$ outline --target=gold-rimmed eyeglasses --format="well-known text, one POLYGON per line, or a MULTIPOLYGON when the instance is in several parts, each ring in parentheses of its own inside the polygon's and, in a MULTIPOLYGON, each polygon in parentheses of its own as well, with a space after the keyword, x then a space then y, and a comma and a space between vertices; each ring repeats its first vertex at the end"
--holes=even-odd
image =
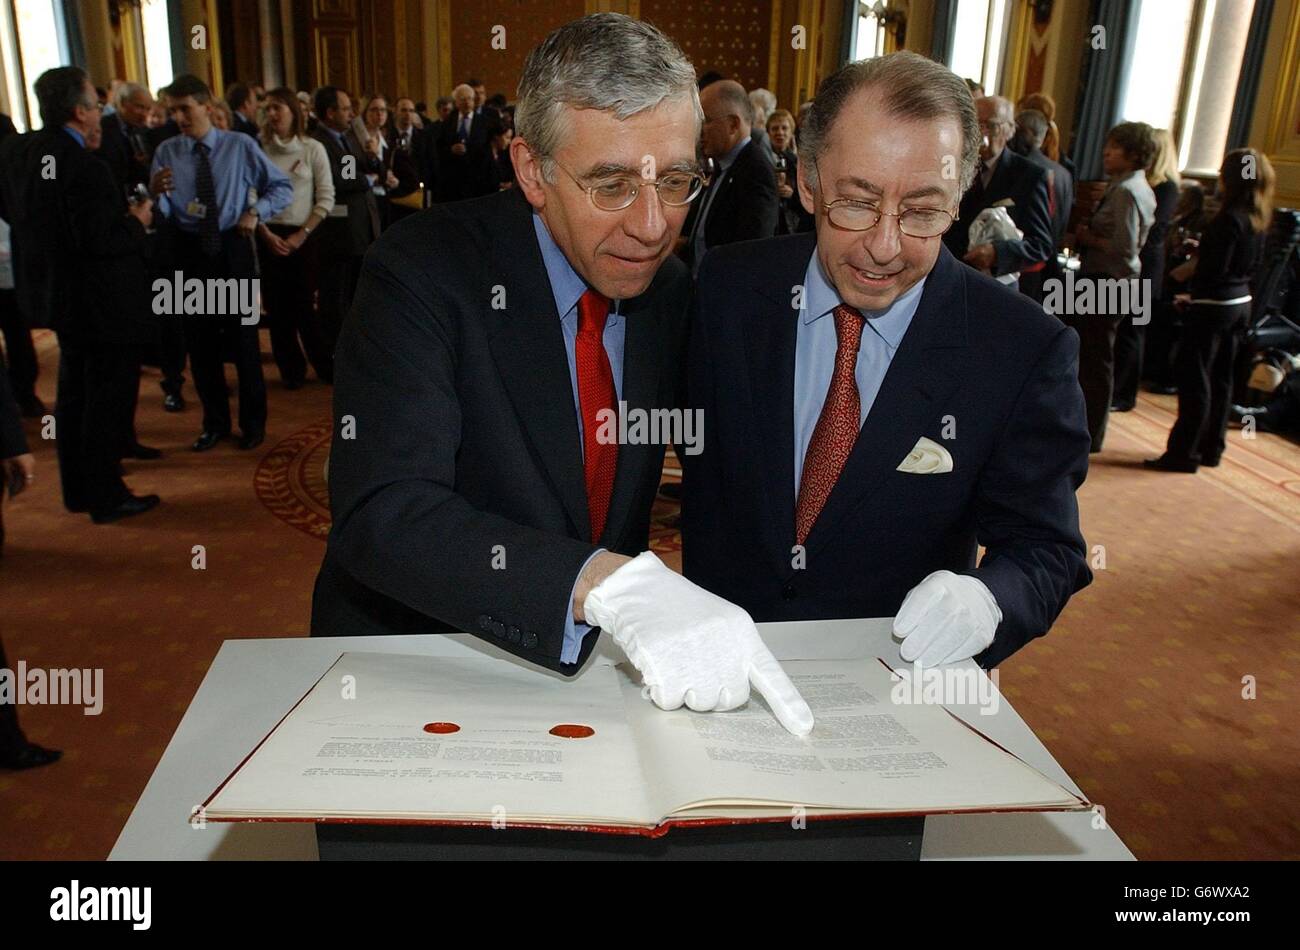
POLYGON ((905 235, 920 238, 938 237, 948 231, 956 220, 956 216, 946 210, 934 208, 909 208, 897 213, 884 212, 877 205, 859 200, 845 198, 822 205, 832 225, 843 230, 856 231, 866 231, 876 226, 883 215, 897 218, 900 231, 905 235))
POLYGON ((576 185, 585 191, 596 208, 607 211, 620 211, 629 207, 636 201, 641 189, 646 186, 654 187, 661 201, 668 206, 683 206, 688 204, 701 193, 706 183, 706 177, 699 172, 683 171, 672 171, 652 181, 642 178, 624 175, 604 177, 589 185, 585 184, 559 161, 551 158, 576 185))

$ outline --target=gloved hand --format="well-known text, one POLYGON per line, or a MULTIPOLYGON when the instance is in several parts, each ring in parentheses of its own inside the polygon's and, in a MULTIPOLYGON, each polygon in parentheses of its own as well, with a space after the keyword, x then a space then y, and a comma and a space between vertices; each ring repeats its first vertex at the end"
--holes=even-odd
POLYGON ((609 632, 641 674, 653 701, 662 709, 675 709, 684 704, 696 711, 723 711, 740 707, 748 700, 751 684, 766 700, 781 724, 794 735, 807 735, 814 725, 811 710, 760 638, 752 620, 745 610, 703 589, 669 569, 652 552, 644 552, 617 569, 587 594, 582 605, 586 622, 609 632))
POLYGON ((993 641, 1002 613, 993 595, 981 581, 971 576, 943 570, 930 574, 907 594, 894 620, 893 630, 896 636, 904 638, 899 650, 903 660, 931 667, 967 659, 985 650, 993 641))

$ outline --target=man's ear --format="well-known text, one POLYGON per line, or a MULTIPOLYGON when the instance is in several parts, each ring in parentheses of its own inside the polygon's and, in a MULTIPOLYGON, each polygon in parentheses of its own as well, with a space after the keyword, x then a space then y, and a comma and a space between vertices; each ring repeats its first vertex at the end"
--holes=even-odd
POLYGON ((808 213, 816 216, 816 199, 813 188, 807 179, 807 163, 800 161, 797 167, 797 185, 801 204, 808 213))
POLYGON ((509 152, 514 169, 518 186, 528 201, 539 212, 544 208, 546 201, 541 161, 522 138, 516 136, 510 143, 509 152))

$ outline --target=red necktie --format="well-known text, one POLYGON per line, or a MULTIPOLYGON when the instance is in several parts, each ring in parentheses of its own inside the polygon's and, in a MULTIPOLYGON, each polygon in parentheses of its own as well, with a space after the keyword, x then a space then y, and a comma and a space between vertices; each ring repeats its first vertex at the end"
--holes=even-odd
POLYGON ((856 383, 855 370, 864 319, 856 309, 841 304, 833 310, 838 340, 833 372, 826 398, 806 452, 797 501, 795 519, 797 544, 804 543, 835 484, 854 446, 860 426, 860 397, 856 383))
POLYGON ((604 529, 610 501, 618 455, 616 394, 611 367, 603 342, 603 333, 609 309, 609 301, 590 289, 584 292, 578 303, 579 320, 576 339, 575 356, 583 430, 586 486, 592 542, 598 542, 604 529), (610 437, 606 442, 598 439, 602 418, 614 420, 603 427, 610 437), (603 417, 597 417, 601 410, 610 410, 603 417))

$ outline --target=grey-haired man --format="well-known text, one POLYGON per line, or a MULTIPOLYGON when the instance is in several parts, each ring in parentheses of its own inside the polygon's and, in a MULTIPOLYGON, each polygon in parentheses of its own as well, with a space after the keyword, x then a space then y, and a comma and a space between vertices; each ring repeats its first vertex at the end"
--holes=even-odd
POLYGON ((686 268, 670 255, 690 203, 702 187, 696 153, 701 117, 694 72, 678 48, 651 26, 621 15, 597 13, 559 28, 529 55, 521 81, 511 153, 519 188, 411 216, 392 227, 367 255, 356 299, 336 353, 335 428, 330 474, 333 527, 314 596, 314 635, 420 633, 465 630, 541 666, 572 675, 592 652, 598 627, 610 633, 641 672, 652 699, 664 708, 729 709, 745 703, 752 683, 791 732, 811 730, 812 715, 742 610, 682 579, 647 552, 649 518, 665 444, 609 439, 611 416, 674 408, 689 290, 686 268))

